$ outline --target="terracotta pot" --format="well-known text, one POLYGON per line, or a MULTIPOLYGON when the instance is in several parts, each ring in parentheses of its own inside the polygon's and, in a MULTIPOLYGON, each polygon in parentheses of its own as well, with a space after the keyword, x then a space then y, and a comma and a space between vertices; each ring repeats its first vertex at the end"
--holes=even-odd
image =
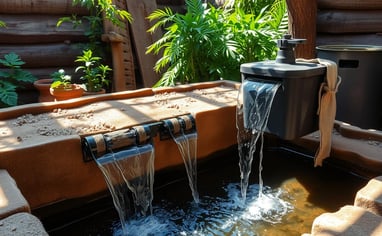
POLYGON ((72 84, 72 88, 71 89, 57 88, 50 88, 50 94, 54 96, 56 101, 60 101, 69 99, 81 97, 82 96, 84 92, 83 88, 76 84, 72 84))
POLYGON ((50 86, 53 81, 53 79, 41 79, 37 80, 33 83, 35 88, 39 91, 39 102, 45 102, 54 101, 55 98, 51 95, 50 90, 50 86))
POLYGON ((84 91, 84 94, 82 95, 87 96, 94 95, 105 94, 106 92, 105 88, 104 90, 103 88, 102 90, 95 92, 84 91))

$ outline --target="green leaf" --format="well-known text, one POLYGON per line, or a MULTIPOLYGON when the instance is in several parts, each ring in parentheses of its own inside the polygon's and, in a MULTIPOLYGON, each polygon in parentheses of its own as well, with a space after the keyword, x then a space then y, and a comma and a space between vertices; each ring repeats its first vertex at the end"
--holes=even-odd
POLYGON ((4 55, 4 59, 0 59, 0 63, 7 67, 13 68, 14 67, 19 68, 17 67, 21 67, 20 66, 25 64, 16 53, 12 52, 11 53, 4 55))
POLYGON ((18 69, 20 70, 15 70, 14 76, 16 80, 22 82, 20 81, 25 82, 33 82, 37 79, 29 72, 24 70, 22 70, 18 69))
POLYGON ((8 84, 4 86, 0 86, 1 87, 0 92, 0 100, 5 104, 9 106, 16 106, 17 104, 18 96, 16 92, 15 93, 16 86, 13 86, 12 84, 8 84))

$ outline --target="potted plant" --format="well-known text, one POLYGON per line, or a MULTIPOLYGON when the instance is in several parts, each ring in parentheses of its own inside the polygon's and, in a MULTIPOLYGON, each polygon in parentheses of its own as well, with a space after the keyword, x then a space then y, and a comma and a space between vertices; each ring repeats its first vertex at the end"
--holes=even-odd
POLYGON ((79 78, 84 81, 85 94, 104 93, 106 92, 103 86, 107 86, 110 81, 106 78, 108 74, 112 69, 107 65, 100 64, 101 57, 93 56, 92 50, 88 49, 89 50, 84 50, 82 55, 78 56, 75 62, 79 62, 83 65, 78 66, 75 71, 77 72, 81 72, 84 74, 79 78))
POLYGON ((61 69, 51 74, 51 76, 53 80, 53 82, 50 87, 50 93, 55 97, 56 101, 66 100, 68 99, 80 97, 83 95, 83 89, 80 85, 71 83, 71 77, 70 75, 66 75, 64 70, 62 69, 61 69))
POLYGON ((11 53, 4 55, 4 58, 0 59, 0 64, 7 69, 0 71, 0 108, 4 107, 15 106, 18 104, 18 95, 16 89, 22 87, 22 82, 31 83, 37 79, 29 72, 22 69, 21 70, 21 66, 25 64, 16 53, 11 52, 11 53))

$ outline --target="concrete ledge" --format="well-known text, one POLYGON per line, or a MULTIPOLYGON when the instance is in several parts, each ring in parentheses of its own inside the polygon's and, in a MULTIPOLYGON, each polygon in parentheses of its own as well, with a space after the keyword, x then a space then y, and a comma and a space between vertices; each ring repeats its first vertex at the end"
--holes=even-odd
POLYGON ((30 236, 43 236, 48 235, 39 219, 31 214, 27 213, 17 213, 1 220, 0 221, 0 235, 15 236, 27 235, 30 236))
POLYGON ((375 214, 382 216, 382 176, 381 176, 374 178, 369 181, 368 184, 358 191, 356 195, 354 205, 357 206, 364 208, 374 213, 375 214))
MULTIPOLYGON (((332 147, 330 156, 327 160, 332 161, 342 166, 351 171, 363 176, 370 178, 377 176, 382 175, 382 158, 381 154, 382 150, 382 133, 381 131, 361 129, 355 126, 345 125, 339 121, 336 121, 334 127, 332 138, 332 147)), ((314 154, 319 146, 320 138, 319 131, 317 131, 300 138, 292 141, 292 144, 304 149, 314 154)))
MULTIPOLYGON (((13 214, 21 212, 30 212, 30 207, 28 203, 18 188, 15 181, 9 174, 6 170, 0 168, 0 219, 4 218, 13 214)), ((5 234, 0 234, 1 236, 5 234)))
POLYGON ((315 219, 313 223, 311 235, 314 236, 319 236, 323 235, 328 236, 340 235, 345 236, 357 236, 364 235, 373 236, 382 235, 382 217, 374 214, 370 212, 363 208, 354 206, 343 206, 339 211, 332 213, 325 213, 319 216, 315 219))

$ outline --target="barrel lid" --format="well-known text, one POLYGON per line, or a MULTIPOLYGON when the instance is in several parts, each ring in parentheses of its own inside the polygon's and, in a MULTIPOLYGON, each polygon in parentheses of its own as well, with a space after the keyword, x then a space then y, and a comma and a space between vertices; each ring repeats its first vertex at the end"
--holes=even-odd
POLYGON ((337 51, 335 52, 342 51, 349 51, 353 52, 362 51, 362 52, 367 51, 382 51, 382 46, 370 45, 352 45, 344 44, 342 45, 321 45, 316 47, 317 50, 328 51, 337 51))
POLYGON ((278 63, 274 61, 262 61, 260 62, 245 63, 241 65, 240 70, 241 73, 262 76, 278 78, 303 78, 307 77, 320 76, 324 74, 326 70, 326 67, 322 65, 314 63, 302 62, 297 62, 294 64, 282 63, 278 63))

